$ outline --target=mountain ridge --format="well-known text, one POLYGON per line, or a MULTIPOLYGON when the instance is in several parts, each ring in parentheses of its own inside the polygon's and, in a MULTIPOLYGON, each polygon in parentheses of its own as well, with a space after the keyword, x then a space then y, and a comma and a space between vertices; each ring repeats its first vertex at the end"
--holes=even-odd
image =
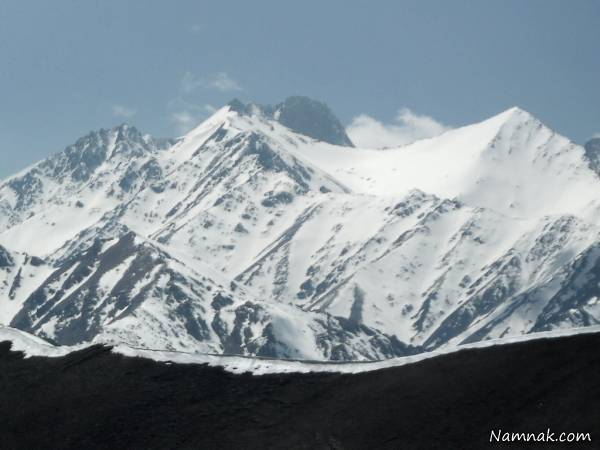
MULTIPOLYGON (((590 169, 585 150, 552 131, 528 113, 515 106, 481 123, 446 131, 440 136, 391 150, 372 150, 334 145, 294 131, 275 118, 278 108, 234 103, 220 109, 186 135, 175 140, 157 140, 127 125, 86 135, 62 152, 0 183, 0 243, 10 253, 40 256, 44 269, 27 270, 32 281, 16 303, 0 299, 6 322, 53 340, 73 344, 114 332, 126 342, 176 349, 235 349, 242 354, 294 355, 314 359, 368 359, 397 356, 413 351, 567 326, 584 326, 600 323, 594 285, 573 293, 569 286, 595 276, 600 208, 596 199, 600 186, 597 174, 590 169), (102 242, 126 239, 135 239, 107 270, 102 242), (195 269, 216 287, 210 295, 192 293, 200 290, 195 269), (135 291, 122 278, 151 277, 135 291), (153 256, 149 265, 139 263, 148 250, 153 256), (213 302, 219 295, 232 300, 225 305, 213 302), (86 259, 93 247, 96 256, 86 259)), ((4 286, 15 284, 16 272, 4 269, 4 286)))

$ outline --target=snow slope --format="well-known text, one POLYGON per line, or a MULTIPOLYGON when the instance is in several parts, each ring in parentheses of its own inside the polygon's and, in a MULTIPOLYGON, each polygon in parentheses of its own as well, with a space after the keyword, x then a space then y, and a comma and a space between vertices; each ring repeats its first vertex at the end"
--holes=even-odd
POLYGON ((596 174, 588 166, 584 149, 552 131, 527 112, 515 107, 477 124, 451 130, 437 137, 422 140, 397 149, 379 150, 350 149, 323 145, 303 145, 297 152, 319 167, 324 169, 357 192, 386 196, 405 194, 414 188, 445 198, 458 198, 473 206, 490 208, 507 215, 517 217, 536 217, 547 214, 581 213, 583 209, 596 202, 599 190, 596 174))
POLYGON ((23 352, 28 357, 36 356, 51 357, 58 357, 63 356, 82 347, 55 346, 42 339, 28 333, 12 328, 0 326, 0 342, 11 342, 11 350, 23 352))
POLYGON ((23 304, 27 298, 46 278, 52 272, 52 268, 42 260, 36 257, 21 253, 11 252, 0 246, 0 323, 8 323, 23 306, 23 304))
MULTIPOLYGON (((124 344, 117 344, 112 348, 112 352, 129 357, 137 357, 177 364, 207 364, 214 367, 221 367, 230 372, 239 374, 248 373, 255 375, 262 375, 278 373, 305 373, 316 372, 359 373, 406 365, 443 355, 463 350, 475 348, 487 348, 492 346, 507 345, 518 342, 542 339, 548 339, 587 333, 600 333, 600 325, 594 327, 543 332, 533 335, 484 341, 473 344, 469 344, 442 350, 431 351, 409 356, 378 361, 352 362, 337 362, 265 358, 261 357, 245 357, 229 355, 191 353, 167 351, 137 348, 124 344)), ((12 350, 24 352, 26 357, 38 356, 49 357, 59 357, 83 348, 87 345, 72 346, 54 346, 37 337, 13 328, 0 327, 0 342, 12 342, 12 350)))

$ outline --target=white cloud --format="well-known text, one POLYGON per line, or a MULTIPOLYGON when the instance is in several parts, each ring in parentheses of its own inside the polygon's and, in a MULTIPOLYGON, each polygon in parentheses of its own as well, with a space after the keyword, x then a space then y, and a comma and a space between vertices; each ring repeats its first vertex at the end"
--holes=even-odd
POLYGON ((237 82, 233 79, 225 72, 221 72, 214 77, 209 83, 209 86, 213 87, 221 91, 227 91, 240 90, 242 89, 237 82))
POLYGON ((188 111, 180 111, 171 113, 171 119, 175 124, 180 133, 184 133, 192 128, 195 123, 195 119, 193 115, 188 111))
POLYGON ((238 82, 225 72, 220 72, 212 76, 206 77, 197 76, 188 71, 184 75, 181 80, 180 86, 183 93, 189 94, 201 88, 218 90, 222 92, 241 91, 242 89, 238 82))
POLYGON ((170 114, 170 120, 174 123, 178 133, 185 134, 200 123, 209 115, 213 114, 216 110, 216 108, 209 104, 199 105, 193 104, 179 99, 170 103, 170 107, 173 111, 170 114))
POLYGON ((600 132, 596 133, 595 132, 592 136, 592 138, 600 138, 600 132))
POLYGON ((362 114, 354 118, 348 126, 346 130, 350 138, 357 147, 373 148, 396 147, 408 144, 418 140, 439 135, 450 128, 442 124, 431 117, 417 114, 407 108, 403 108, 398 111, 396 116, 392 122, 387 124, 379 121, 367 115, 362 114))
POLYGON ((112 114, 116 117, 125 118, 129 118, 135 115, 136 111, 132 109, 122 105, 114 105, 112 108, 112 114))

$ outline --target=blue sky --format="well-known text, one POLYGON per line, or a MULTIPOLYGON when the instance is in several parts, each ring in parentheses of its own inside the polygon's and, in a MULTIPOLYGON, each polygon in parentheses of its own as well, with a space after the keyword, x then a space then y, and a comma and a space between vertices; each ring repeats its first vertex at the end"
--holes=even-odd
POLYGON ((478 121, 517 104, 579 143, 600 132, 600 0, 399 1, 211 1, 55 1, 0 0, 0 178, 59 150, 90 130, 111 126, 126 121, 156 136, 174 136, 232 98, 273 104, 292 94, 304 94, 327 102, 346 125, 358 117, 366 118, 389 130, 415 118, 453 126, 478 121))

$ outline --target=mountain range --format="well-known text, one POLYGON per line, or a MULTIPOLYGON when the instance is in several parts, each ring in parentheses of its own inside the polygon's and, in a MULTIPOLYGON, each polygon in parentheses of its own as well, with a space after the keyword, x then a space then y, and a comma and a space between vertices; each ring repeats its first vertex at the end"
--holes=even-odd
POLYGON ((188 133, 176 139, 156 139, 127 124, 91 132, 61 152, 0 182, 0 325, 11 326, 61 345, 123 342, 133 347, 204 353, 250 355, 311 360, 378 360, 490 339, 600 324, 600 140, 581 146, 554 132, 527 112, 515 107, 481 122, 397 148, 371 149, 355 148, 338 119, 325 104, 302 97, 292 97, 274 107, 232 101, 188 133))

